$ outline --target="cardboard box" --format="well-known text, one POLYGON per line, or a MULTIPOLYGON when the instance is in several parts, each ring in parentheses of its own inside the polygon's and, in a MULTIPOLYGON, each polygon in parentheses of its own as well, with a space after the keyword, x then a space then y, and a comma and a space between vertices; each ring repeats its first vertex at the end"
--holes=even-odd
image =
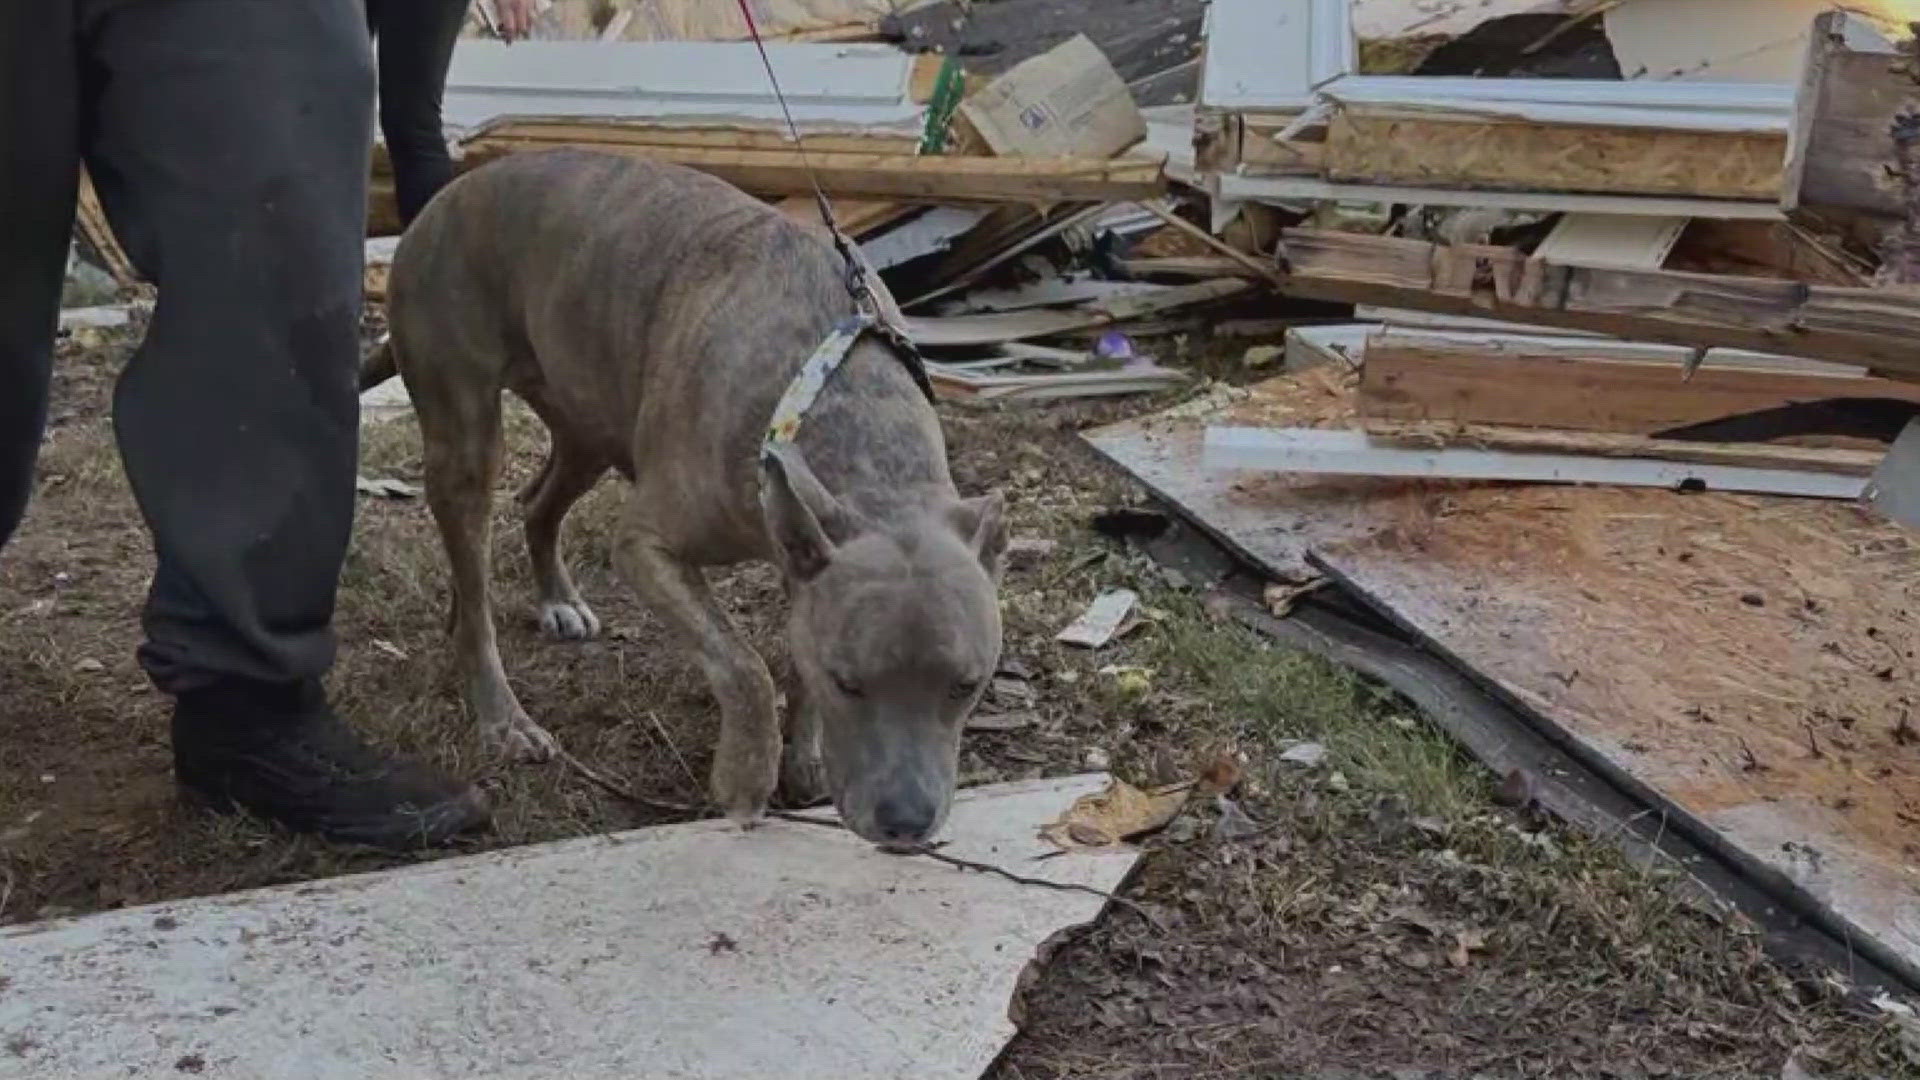
POLYGON ((1009 70, 959 106, 959 117, 983 145, 995 155, 1047 157, 1067 156, 1109 158, 1146 137, 1146 124, 1124 82, 1097 47, 1082 33, 1048 52, 1029 59, 1009 70))

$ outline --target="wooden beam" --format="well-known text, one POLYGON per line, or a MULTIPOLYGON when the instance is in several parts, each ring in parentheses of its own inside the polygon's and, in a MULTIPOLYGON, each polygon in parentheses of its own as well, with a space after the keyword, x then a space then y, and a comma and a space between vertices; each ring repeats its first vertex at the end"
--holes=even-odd
POLYGON ((1704 365, 1683 382, 1681 361, 1661 362, 1610 357, 1607 342, 1534 346, 1523 340, 1475 344, 1381 334, 1366 343, 1358 396, 1359 414, 1374 419, 1514 426, 1641 434, 1796 402, 1842 397, 1891 397, 1920 403, 1920 384, 1845 374, 1809 373, 1704 365))
MULTIPOLYGON (((1701 348, 1728 347, 1864 366, 1891 377, 1920 378, 1920 289, 1831 287, 1772 279, 1560 265, 1530 257, 1515 249, 1472 245, 1442 246, 1415 240, 1292 228, 1284 232, 1280 252, 1286 294, 1327 301, 1419 309, 1588 331, 1635 340, 1667 342, 1701 348)), ((1222 273, 1247 273, 1230 260, 1220 259, 1222 273)))
POLYGON ((1626 433, 1573 431, 1491 425, 1457 425, 1370 419, 1361 423, 1372 445, 1420 449, 1465 448, 1527 454, 1558 454, 1608 458, 1631 458, 1744 468, 1826 473, 1866 478, 1885 456, 1885 449, 1824 448, 1764 443, 1724 443, 1661 439, 1626 433))
MULTIPOLYGON (((777 124, 744 122, 716 123, 671 123, 610 119, 533 119, 511 118, 490 123, 464 140, 468 143, 496 138, 547 141, 558 143, 624 144, 709 149, 790 151, 796 146, 790 135, 777 124)), ((908 132, 802 132, 802 145, 810 152, 850 152, 913 153, 920 137, 908 132)))
POLYGON ((1437 119, 1395 110, 1378 111, 1348 107, 1338 110, 1330 120, 1323 157, 1325 177, 1335 182, 1486 189, 1776 200, 1782 191, 1786 136, 1772 133, 1681 131, 1538 123, 1492 119, 1437 119))
POLYGON ((488 136, 468 142, 468 156, 475 164, 501 154, 567 146, 674 162, 711 173, 757 195, 789 195, 810 193, 809 170, 830 197, 937 202, 1008 202, 1029 203, 1130 201, 1156 197, 1166 189, 1162 160, 1147 158, 1088 159, 939 156, 862 152, 808 152, 804 160, 795 150, 744 150, 572 141, 531 140, 488 136))
POLYGON ((1781 197, 1783 208, 1861 212, 1875 217, 1900 218, 1904 212, 1898 179, 1889 172, 1894 148, 1891 133, 1895 117, 1913 105, 1920 94, 1896 53, 1858 51, 1848 44, 1843 30, 1848 14, 1837 9, 1816 17, 1791 126, 1791 150, 1781 197))

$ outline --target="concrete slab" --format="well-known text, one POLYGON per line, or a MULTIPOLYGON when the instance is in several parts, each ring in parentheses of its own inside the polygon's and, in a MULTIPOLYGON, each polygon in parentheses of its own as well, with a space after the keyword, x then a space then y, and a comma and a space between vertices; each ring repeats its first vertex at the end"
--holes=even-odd
MULTIPOLYGON (((457 858, 372 874, 8 928, 0 932, 0 1077, 204 1076, 311 1080, 377 1077, 864 1078, 972 1078, 987 1067, 1014 1030, 1007 1011, 1019 975, 1047 936, 1098 915, 1101 897, 1022 884, 920 858, 885 856, 842 830, 778 821, 746 833, 724 822, 698 822, 457 858)), ((1135 860, 1131 855, 1068 854, 1048 859, 1035 831, 1106 780, 1092 775, 964 791, 952 811, 947 852, 1051 881, 1116 888, 1135 860)))

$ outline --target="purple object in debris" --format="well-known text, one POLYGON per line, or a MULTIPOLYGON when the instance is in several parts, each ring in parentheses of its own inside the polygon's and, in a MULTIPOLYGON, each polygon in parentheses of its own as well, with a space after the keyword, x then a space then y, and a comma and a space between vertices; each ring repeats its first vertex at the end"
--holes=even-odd
POLYGON ((1134 354, 1131 341, 1125 334, 1117 330, 1108 330, 1101 335, 1096 342, 1093 350, 1096 356, 1108 359, 1131 359, 1134 354))

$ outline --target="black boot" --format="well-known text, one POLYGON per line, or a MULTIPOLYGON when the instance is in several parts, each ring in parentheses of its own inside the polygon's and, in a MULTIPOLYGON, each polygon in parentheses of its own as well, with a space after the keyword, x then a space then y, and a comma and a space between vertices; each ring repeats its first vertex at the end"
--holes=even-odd
POLYGON ((334 713, 317 681, 281 686, 235 682, 180 695, 172 724, 176 777, 184 788, 222 810, 242 809, 296 832, 314 833, 335 840, 403 851, 446 843, 460 833, 486 825, 490 814, 477 788, 424 766, 390 759, 367 745, 334 713))

